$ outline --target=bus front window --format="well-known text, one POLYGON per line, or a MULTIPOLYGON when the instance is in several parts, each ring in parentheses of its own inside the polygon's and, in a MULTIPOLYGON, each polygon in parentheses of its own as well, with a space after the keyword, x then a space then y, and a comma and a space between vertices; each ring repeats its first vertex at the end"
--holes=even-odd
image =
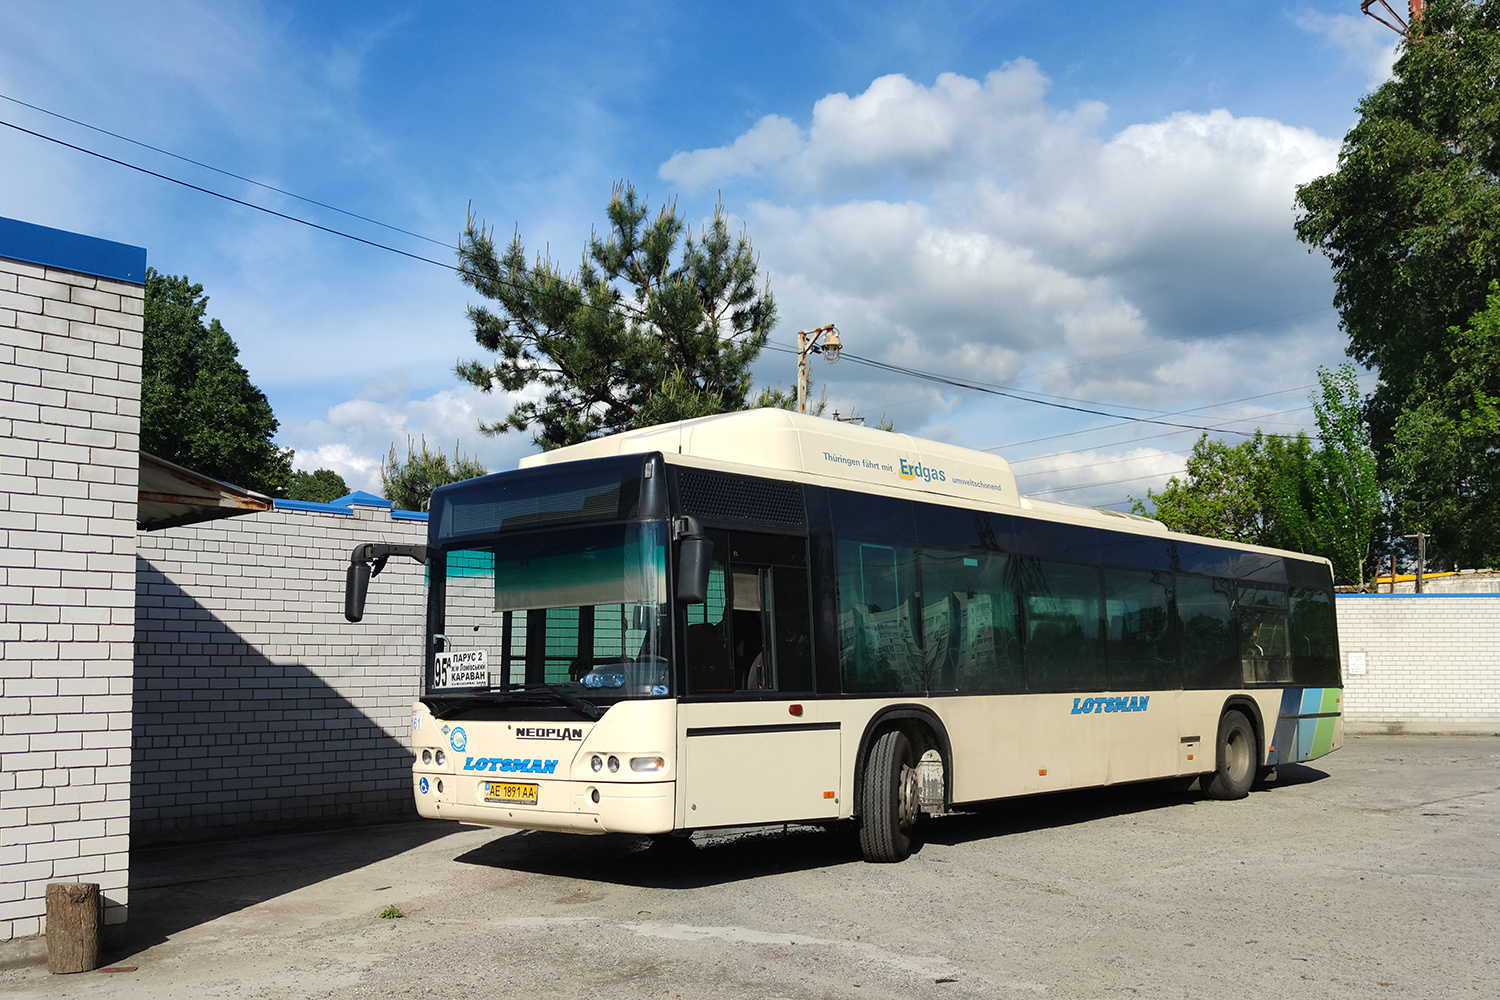
POLYGON ((436 697, 520 689, 557 688, 592 701, 671 695, 666 624, 666 528, 659 521, 575 527, 506 535, 481 545, 445 551, 432 581, 441 596, 441 619, 433 623, 442 640, 431 661, 427 690, 436 697))

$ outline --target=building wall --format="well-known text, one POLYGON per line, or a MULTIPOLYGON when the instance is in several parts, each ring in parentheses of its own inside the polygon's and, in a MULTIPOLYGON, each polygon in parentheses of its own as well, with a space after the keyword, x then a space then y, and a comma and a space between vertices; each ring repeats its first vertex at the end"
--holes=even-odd
POLYGON ((262 831, 310 821, 389 819, 415 815, 410 784, 410 707, 419 694, 425 617, 423 569, 411 560, 393 559, 372 582, 364 622, 350 625, 343 617, 345 574, 352 548, 361 542, 425 542, 426 521, 393 520, 390 510, 367 506, 281 505, 274 511, 141 534, 137 567, 134 756, 131 791, 133 828, 138 843, 262 831))
POLYGON ((125 920, 128 886, 131 686, 144 250, 0 219, 0 376, 0 942, 43 932, 46 884, 56 880, 100 883, 107 924, 125 920), (124 253, 134 269, 124 279, 15 259, 90 262, 99 250, 124 253))
POLYGON ((1500 595, 1340 595, 1336 603, 1345 688, 1343 705, 1346 732, 1408 732, 1419 733, 1500 732, 1500 595), (1351 655, 1363 653, 1364 673, 1351 672, 1351 655))

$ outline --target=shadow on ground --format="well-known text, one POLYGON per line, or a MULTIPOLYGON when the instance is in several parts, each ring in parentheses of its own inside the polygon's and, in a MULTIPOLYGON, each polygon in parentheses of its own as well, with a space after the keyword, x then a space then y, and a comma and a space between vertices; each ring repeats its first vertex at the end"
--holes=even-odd
MULTIPOLYGON (((730 884, 747 879, 826 868, 862 860, 853 823, 825 827, 804 825, 699 833, 691 842, 622 835, 589 836, 526 831, 501 837, 456 857, 458 863, 646 888, 691 889, 730 884)), ((1108 817, 1185 806, 1202 800, 1201 793, 1176 780, 1002 800, 921 822, 921 841, 949 846, 972 841, 1085 823, 1108 817)), ((1268 790, 1326 779, 1327 773, 1301 765, 1284 765, 1268 790)))
POLYGON ((416 822, 348 828, 330 831, 143 849, 132 852, 129 920, 122 940, 104 958, 106 963, 156 945, 181 931, 413 849, 459 831, 459 824, 425 820, 416 822))

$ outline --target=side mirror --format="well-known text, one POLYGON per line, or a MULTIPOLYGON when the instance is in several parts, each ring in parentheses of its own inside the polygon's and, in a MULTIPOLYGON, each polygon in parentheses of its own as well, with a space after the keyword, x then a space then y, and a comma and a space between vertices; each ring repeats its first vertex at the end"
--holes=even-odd
POLYGON ((346 580, 345 615, 347 621, 358 624, 362 619, 371 576, 371 565, 367 562, 361 561, 356 563, 352 563, 347 567, 346 580))
POLYGON ((346 573, 345 618, 352 623, 359 623, 362 619, 371 578, 379 574, 393 555, 408 558, 425 564, 427 560, 426 545, 415 545, 372 543, 365 543, 354 547, 346 573))
POLYGON ((711 539, 702 535, 685 537, 680 541, 679 563, 677 581, 677 600, 684 604, 701 604, 707 601, 713 546, 711 539))

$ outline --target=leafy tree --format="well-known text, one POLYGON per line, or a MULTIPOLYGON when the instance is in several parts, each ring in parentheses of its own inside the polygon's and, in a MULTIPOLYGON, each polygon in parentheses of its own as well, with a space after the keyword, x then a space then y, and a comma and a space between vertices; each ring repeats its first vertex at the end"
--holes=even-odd
POLYGON ((459 253, 461 279, 496 305, 468 308, 477 343, 499 356, 492 362, 466 361, 455 366, 458 377, 484 391, 533 389, 503 421, 479 425, 486 434, 531 428, 536 443, 549 449, 624 430, 743 408, 751 387, 751 368, 777 318, 770 290, 757 285, 757 259, 747 235, 731 236, 722 206, 696 240, 672 202, 662 207, 650 222, 647 204, 630 185, 617 185, 608 204, 606 236, 590 235, 577 274, 567 274, 546 255, 530 260, 517 234, 502 253, 489 231, 470 214, 459 253))
POLYGON ((287 499, 320 503, 328 503, 351 493, 344 479, 335 471, 328 469, 321 469, 311 472, 298 470, 291 473, 286 492, 287 499))
POLYGON ((1314 456, 1316 482, 1312 492, 1313 547, 1309 549, 1332 560, 1337 577, 1363 587, 1375 557, 1374 546, 1381 514, 1381 496, 1376 473, 1376 460, 1362 412, 1362 401, 1353 364, 1344 363, 1335 371, 1319 366, 1320 391, 1312 401, 1319 432, 1319 447, 1314 456))
POLYGON ((426 511, 431 495, 437 487, 451 483, 486 475, 487 471, 477 460, 457 453, 451 462, 441 450, 430 451, 423 436, 419 452, 409 437, 406 460, 400 460, 393 442, 387 460, 382 462, 381 477, 384 497, 392 502, 394 508, 415 511, 426 511))
POLYGON ((1147 499, 1155 506, 1152 513, 1141 500, 1134 501, 1133 512, 1157 518, 1173 530, 1229 540, 1308 551, 1316 542, 1309 512, 1314 484, 1311 443, 1304 433, 1292 438, 1268 437, 1257 431, 1254 436, 1234 446, 1202 434, 1188 459, 1185 480, 1172 477, 1160 494, 1148 491, 1147 499))
POLYGON ((238 361, 238 347, 216 318, 204 324, 208 300, 200 286, 183 277, 164 275, 148 267, 145 290, 141 400, 141 450, 207 475, 270 495, 281 495, 291 473, 292 450, 278 448, 271 439, 279 425, 264 394, 249 381, 248 373, 238 361))
POLYGON ((1492 283, 1486 308, 1474 316, 1467 327, 1449 330, 1450 356, 1445 379, 1430 373, 1441 369, 1433 365, 1412 392, 1414 404, 1398 417, 1394 432, 1392 487, 1398 521, 1408 533, 1424 531, 1433 535, 1429 548, 1442 560, 1465 568, 1500 564, 1500 284, 1492 283))
MULTIPOLYGON (((1311 398, 1319 435, 1316 449, 1304 432, 1294 437, 1266 436, 1260 433, 1234 446, 1202 435, 1188 460, 1186 481, 1173 477, 1160 494, 1147 492, 1156 509, 1151 515, 1173 530, 1321 555, 1333 562, 1336 579, 1363 586, 1371 569, 1381 513, 1381 498, 1375 475, 1375 458, 1363 418, 1355 368, 1347 363, 1334 370, 1319 368, 1320 390, 1311 398)), ((1136 500, 1133 512, 1147 514, 1145 503, 1136 500)))
POLYGON ((1344 138, 1337 171, 1298 188, 1298 238, 1325 253, 1334 264, 1335 296, 1352 357, 1378 370, 1380 380, 1366 412, 1377 449, 1388 448, 1401 414, 1420 384, 1446 385, 1455 375, 1455 331, 1484 308, 1489 284, 1500 272, 1500 88, 1500 0, 1429 0, 1417 25, 1404 41, 1392 78, 1359 102, 1360 119, 1344 138))

